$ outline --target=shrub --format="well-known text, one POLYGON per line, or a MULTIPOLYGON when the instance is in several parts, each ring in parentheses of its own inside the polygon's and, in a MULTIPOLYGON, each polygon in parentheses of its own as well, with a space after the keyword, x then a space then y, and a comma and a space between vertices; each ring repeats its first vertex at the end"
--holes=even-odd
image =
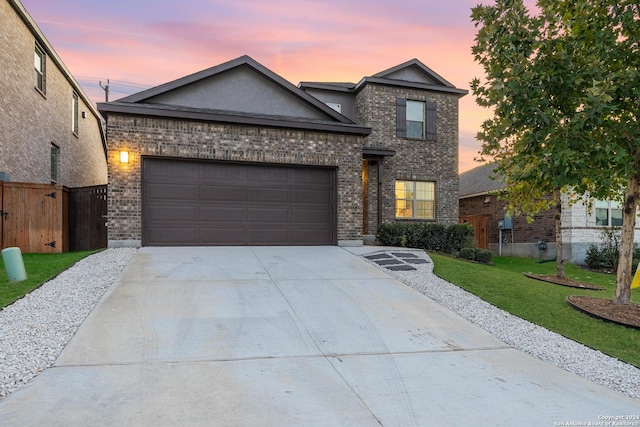
POLYGON ((493 253, 489 250, 482 249, 478 249, 476 253, 476 261, 486 264, 490 263, 492 258, 493 253))
POLYGON ((462 248, 469 247, 473 246, 473 240, 474 234, 473 227, 469 224, 455 224, 447 227, 447 242, 449 246, 448 252, 459 252, 462 248))
POLYGON ((475 261, 481 263, 488 264, 491 260, 493 255, 491 251, 478 248, 474 248, 466 247, 460 249, 460 257, 464 259, 475 261))
POLYGON ((460 251, 460 257, 467 260, 472 260, 472 261, 476 259, 476 249, 474 248, 462 248, 460 251))
MULTIPOLYGON (((602 243, 599 245, 591 244, 586 253, 585 262, 588 267, 595 270, 609 270, 614 271, 617 269, 620 255, 620 231, 614 228, 602 229, 601 236, 602 243)), ((632 259, 633 270, 635 273, 640 257, 640 248, 635 247, 633 253, 633 261, 632 259)))
POLYGON ((462 248, 471 246, 473 239, 473 229, 470 225, 464 224, 457 224, 446 227, 444 225, 436 223, 387 223, 379 225, 376 237, 380 244, 388 246, 400 246, 446 252, 459 252, 462 248))

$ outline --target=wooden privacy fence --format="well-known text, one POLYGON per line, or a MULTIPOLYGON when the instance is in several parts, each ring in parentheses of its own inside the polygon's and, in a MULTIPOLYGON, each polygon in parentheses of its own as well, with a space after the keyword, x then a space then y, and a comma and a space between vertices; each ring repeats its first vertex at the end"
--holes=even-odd
POLYGON ((106 186, 68 189, 60 185, 7 182, 0 182, 0 240, 2 247, 19 247, 23 253, 59 253, 71 250, 86 250, 106 247, 107 242, 105 218, 106 212, 106 186))
POLYGON ((470 216, 461 217, 459 223, 467 223, 473 226, 474 232, 474 238, 476 246, 483 249, 488 249, 489 247, 488 225, 490 216, 488 215, 476 215, 470 216))

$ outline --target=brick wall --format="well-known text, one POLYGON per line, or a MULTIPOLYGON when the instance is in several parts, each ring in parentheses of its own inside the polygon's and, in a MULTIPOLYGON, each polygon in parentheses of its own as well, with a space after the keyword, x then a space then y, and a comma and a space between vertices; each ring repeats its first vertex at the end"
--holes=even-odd
MULTIPOLYGON (((60 147, 60 178, 58 183, 70 187, 77 187, 106 184, 107 168, 98 120, 80 97, 79 104, 79 129, 78 136, 73 135, 71 111, 73 88, 63 73, 57 66, 47 51, 46 58, 46 91, 44 95, 34 87, 34 53, 36 37, 7 1, 1 0, 0 5, 0 14, 2 21, 0 28, 0 61, 3 75, 0 79, 0 150, 0 172, 8 173, 12 182, 51 183, 51 142, 60 147), (86 120, 81 117, 82 111, 86 112, 86 120)), ((41 48, 47 49, 46 44, 41 42, 41 48)))
MULTIPOLYGON (((499 243, 499 236, 498 221, 503 219, 505 215, 505 211, 506 201, 500 200, 495 196, 483 196, 472 197, 460 199, 459 204, 460 217, 479 215, 489 215, 490 219, 488 225, 489 243, 499 243), (488 198, 488 202, 484 201, 488 198)), ((555 242, 555 233, 554 212, 550 210, 540 212, 534 216, 534 222, 528 223, 525 216, 517 216, 513 217, 513 243, 535 243, 540 238, 548 242, 555 242)), ((503 231, 503 237, 511 243, 511 235, 509 231, 503 231)))
POLYGON ((108 153, 109 173, 109 245, 114 246, 119 241, 141 241, 141 156, 154 156, 270 163, 337 167, 338 241, 362 241, 362 137, 318 132, 256 127, 185 120, 133 116, 122 114, 108 114, 109 149, 108 153), (129 150, 130 162, 124 165, 118 163, 119 150, 129 150))
MULTIPOLYGON (((365 144, 375 148, 396 150, 396 155, 385 159, 382 163, 381 172, 383 185, 381 190, 382 204, 381 222, 395 222, 395 180, 434 181, 436 185, 436 221, 445 224, 458 223, 458 95, 403 88, 385 85, 367 84, 356 96, 356 113, 358 123, 371 127, 373 132, 365 139, 365 144), (396 98, 403 98, 421 101, 431 100, 437 102, 437 141, 431 141, 400 138, 396 136, 396 98)), ((377 208, 377 194, 372 194, 373 188, 369 195, 369 211, 374 212, 377 208)), ((370 223, 369 234, 375 234, 375 223, 370 223)))

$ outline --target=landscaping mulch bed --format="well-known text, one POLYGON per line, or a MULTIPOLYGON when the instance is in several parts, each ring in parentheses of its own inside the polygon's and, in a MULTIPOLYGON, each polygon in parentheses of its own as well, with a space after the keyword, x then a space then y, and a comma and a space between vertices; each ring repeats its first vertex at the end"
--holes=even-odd
POLYGON ((559 285, 564 286, 583 289, 596 290, 605 290, 605 288, 588 283, 579 281, 573 279, 567 278, 561 278, 556 276, 546 275, 540 275, 529 273, 524 273, 525 276, 534 279, 551 283, 559 285))
POLYGON ((640 329, 640 304, 633 303, 627 304, 615 304, 613 300, 580 296, 568 296, 566 299, 568 304, 577 309, 591 316, 604 320, 621 324, 635 328, 640 329))

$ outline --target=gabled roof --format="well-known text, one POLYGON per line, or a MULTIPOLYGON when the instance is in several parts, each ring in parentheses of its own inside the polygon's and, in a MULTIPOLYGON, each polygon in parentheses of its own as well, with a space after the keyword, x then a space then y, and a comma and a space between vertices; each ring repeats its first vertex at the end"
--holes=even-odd
POLYGON ((504 188, 505 184, 501 177, 496 175, 494 171, 496 164, 494 163, 488 163, 465 172, 459 175, 459 198, 466 198, 489 194, 490 193, 504 188))
POLYGON ((309 129, 365 135, 370 134, 370 128, 358 125, 246 55, 227 62, 126 97, 114 102, 97 104, 101 112, 124 113, 248 124, 253 125, 309 129), (236 80, 250 83, 248 87, 236 80), (283 109, 278 109, 278 101, 283 109))
POLYGON ((375 74, 372 76, 362 78, 357 84, 349 83, 305 82, 299 84, 299 88, 310 89, 319 89, 340 92, 357 92, 368 84, 378 84, 434 91, 451 93, 463 96, 467 94, 467 90, 457 88, 445 79, 417 59, 413 59, 388 69, 375 74))

